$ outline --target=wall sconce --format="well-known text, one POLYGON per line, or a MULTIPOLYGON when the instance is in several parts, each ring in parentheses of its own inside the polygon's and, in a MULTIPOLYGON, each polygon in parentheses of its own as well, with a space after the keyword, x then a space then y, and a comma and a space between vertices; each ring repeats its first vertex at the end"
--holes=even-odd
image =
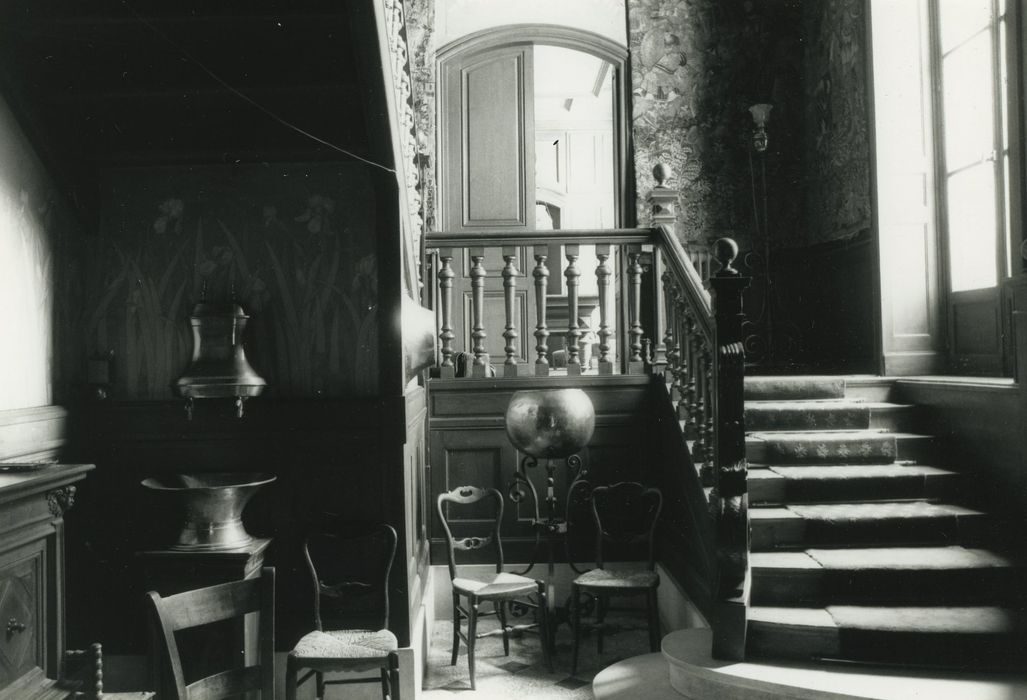
POLYGON ((756 151, 761 153, 766 151, 768 144, 768 138, 766 127, 773 105, 766 103, 759 103, 751 106, 749 110, 753 118, 755 125, 755 129, 753 133, 753 146, 756 151))

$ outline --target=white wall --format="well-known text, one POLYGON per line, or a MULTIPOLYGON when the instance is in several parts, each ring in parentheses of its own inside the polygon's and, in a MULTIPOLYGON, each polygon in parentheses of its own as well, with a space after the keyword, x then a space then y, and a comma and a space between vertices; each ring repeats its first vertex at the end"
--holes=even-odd
POLYGON ((53 196, 49 179, 6 103, 0 98, 0 301, 0 328, 4 337, 0 347, 0 410, 44 406, 52 402, 51 372, 53 347, 51 321, 53 281, 52 232, 47 230, 53 196))
POLYGON ((481 30, 512 24, 545 24, 569 26, 595 33, 610 39, 623 46, 627 45, 625 4, 623 0, 438 0, 436 7, 436 46, 442 47, 454 40, 481 30))

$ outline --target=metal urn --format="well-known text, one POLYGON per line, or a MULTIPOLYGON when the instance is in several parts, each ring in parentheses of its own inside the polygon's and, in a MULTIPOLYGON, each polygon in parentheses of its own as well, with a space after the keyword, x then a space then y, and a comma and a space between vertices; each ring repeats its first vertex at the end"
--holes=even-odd
POLYGON ((171 500, 181 518, 181 528, 171 549, 183 551, 207 551, 235 549, 249 544, 254 540, 243 527, 242 514, 247 504, 260 487, 276 480, 276 476, 260 473, 208 473, 204 474, 172 474, 148 478, 141 482, 142 486, 171 500))
POLYGON ((192 399, 236 397, 237 413, 242 416, 243 402, 246 398, 258 396, 265 389, 266 381, 249 365, 242 343, 242 336, 249 318, 238 304, 200 302, 194 307, 191 319, 193 338, 193 351, 191 363, 185 374, 177 380, 177 387, 181 395, 189 401, 187 408, 191 417, 192 399))
POLYGON ((507 434, 512 444, 526 454, 538 459, 560 459, 572 456, 585 446, 593 435, 595 424, 595 414, 593 405, 587 394, 581 389, 566 388, 555 390, 541 390, 519 391, 513 395, 507 409, 505 420, 507 434))

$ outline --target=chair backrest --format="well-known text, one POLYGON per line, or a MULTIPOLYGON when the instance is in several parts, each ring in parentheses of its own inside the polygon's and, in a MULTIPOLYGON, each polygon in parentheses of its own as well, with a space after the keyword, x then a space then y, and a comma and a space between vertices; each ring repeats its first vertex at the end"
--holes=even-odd
MULTIPOLYGON (((504 562, 500 528, 503 516, 504 506, 502 494, 495 488, 483 488, 471 486, 460 486, 439 495, 437 499, 437 511, 446 536, 448 563, 451 579, 456 577, 456 566, 455 555, 456 551, 468 551, 482 549, 491 545, 495 545, 496 557, 496 573, 502 572, 504 562), (494 504, 494 519, 486 517, 488 513, 478 513, 473 522, 492 522, 491 531, 485 534, 454 537, 447 515, 447 507, 456 506, 465 507, 480 503, 484 504, 488 500, 494 504)), ((461 530, 466 528, 461 523, 461 530)))
POLYGON ((314 587, 314 613, 316 630, 362 627, 389 628, 389 580, 397 546, 397 532, 389 525, 383 523, 361 531, 359 527, 320 531, 308 534, 304 541, 304 554, 314 587))
MULTIPOLYGON (((231 697, 258 690, 262 700, 273 700, 275 683, 274 666, 274 609, 275 569, 266 566, 258 578, 235 581, 163 597, 152 591, 146 594, 158 648, 155 652, 161 655, 165 672, 169 673, 173 682, 174 700, 212 700, 231 697), (175 632, 244 616, 254 612, 259 613, 259 657, 257 665, 230 669, 186 684, 175 632)), ((244 642, 239 639, 240 650, 244 642)))
POLYGON ((620 482, 612 485, 595 487, 592 491, 592 509, 596 527, 596 561, 599 568, 604 566, 604 545, 611 544, 633 547, 642 544, 647 547, 647 565, 650 570, 654 569, 654 532, 662 507, 662 494, 659 489, 636 482, 620 482))

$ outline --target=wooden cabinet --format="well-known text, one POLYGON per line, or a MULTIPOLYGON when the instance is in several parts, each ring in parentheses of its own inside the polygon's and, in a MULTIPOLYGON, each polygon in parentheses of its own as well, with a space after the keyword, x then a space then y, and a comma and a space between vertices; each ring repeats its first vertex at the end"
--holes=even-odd
POLYGON ((65 648, 64 629, 64 550, 63 515, 74 501, 75 483, 83 478, 93 465, 50 465, 34 471, 3 471, 0 464, 0 697, 4 688, 19 687, 22 696, 29 691, 23 684, 25 678, 57 675, 60 656, 65 648))

